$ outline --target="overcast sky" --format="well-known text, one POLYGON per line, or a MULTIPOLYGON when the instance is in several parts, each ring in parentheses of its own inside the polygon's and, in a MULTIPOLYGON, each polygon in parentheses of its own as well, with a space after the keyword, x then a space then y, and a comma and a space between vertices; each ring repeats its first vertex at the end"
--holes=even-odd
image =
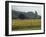
POLYGON ((38 15, 42 15, 41 14, 42 9, 41 11, 42 7, 40 6, 20 6, 12 5, 12 10, 20 11, 25 12, 31 12, 31 11, 35 13, 36 10, 38 14, 38 15))

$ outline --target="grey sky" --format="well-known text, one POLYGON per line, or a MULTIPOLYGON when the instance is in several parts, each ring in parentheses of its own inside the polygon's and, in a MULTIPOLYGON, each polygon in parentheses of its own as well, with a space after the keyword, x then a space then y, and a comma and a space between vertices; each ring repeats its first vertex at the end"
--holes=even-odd
POLYGON ((41 14, 42 9, 41 11, 42 7, 40 6, 18 6, 12 5, 12 9, 17 11, 28 12, 33 11, 35 13, 36 10, 38 14, 38 15, 42 15, 41 14))

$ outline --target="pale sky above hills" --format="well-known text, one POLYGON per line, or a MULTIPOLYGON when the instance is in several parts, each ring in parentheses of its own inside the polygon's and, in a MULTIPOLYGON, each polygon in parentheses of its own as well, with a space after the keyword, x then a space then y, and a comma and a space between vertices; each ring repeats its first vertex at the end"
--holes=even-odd
POLYGON ((42 7, 40 6, 30 6, 18 5, 12 5, 12 10, 14 10, 24 12, 34 12, 34 14, 36 10, 39 16, 40 14, 41 16, 42 11, 42 7))

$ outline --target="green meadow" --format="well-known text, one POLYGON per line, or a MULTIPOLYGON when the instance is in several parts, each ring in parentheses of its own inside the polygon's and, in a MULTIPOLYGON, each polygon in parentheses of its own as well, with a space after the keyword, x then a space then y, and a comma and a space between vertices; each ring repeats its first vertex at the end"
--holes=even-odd
POLYGON ((41 28, 41 19, 12 19, 12 30, 40 30, 41 28))

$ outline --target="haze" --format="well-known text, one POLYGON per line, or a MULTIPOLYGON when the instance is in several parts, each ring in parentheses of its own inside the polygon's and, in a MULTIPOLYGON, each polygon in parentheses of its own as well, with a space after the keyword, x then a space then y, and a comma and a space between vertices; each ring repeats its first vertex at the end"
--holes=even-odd
POLYGON ((18 6, 12 5, 12 10, 14 10, 24 12, 34 12, 34 14, 36 10, 39 16, 40 14, 41 16, 42 7, 40 6, 18 6))

